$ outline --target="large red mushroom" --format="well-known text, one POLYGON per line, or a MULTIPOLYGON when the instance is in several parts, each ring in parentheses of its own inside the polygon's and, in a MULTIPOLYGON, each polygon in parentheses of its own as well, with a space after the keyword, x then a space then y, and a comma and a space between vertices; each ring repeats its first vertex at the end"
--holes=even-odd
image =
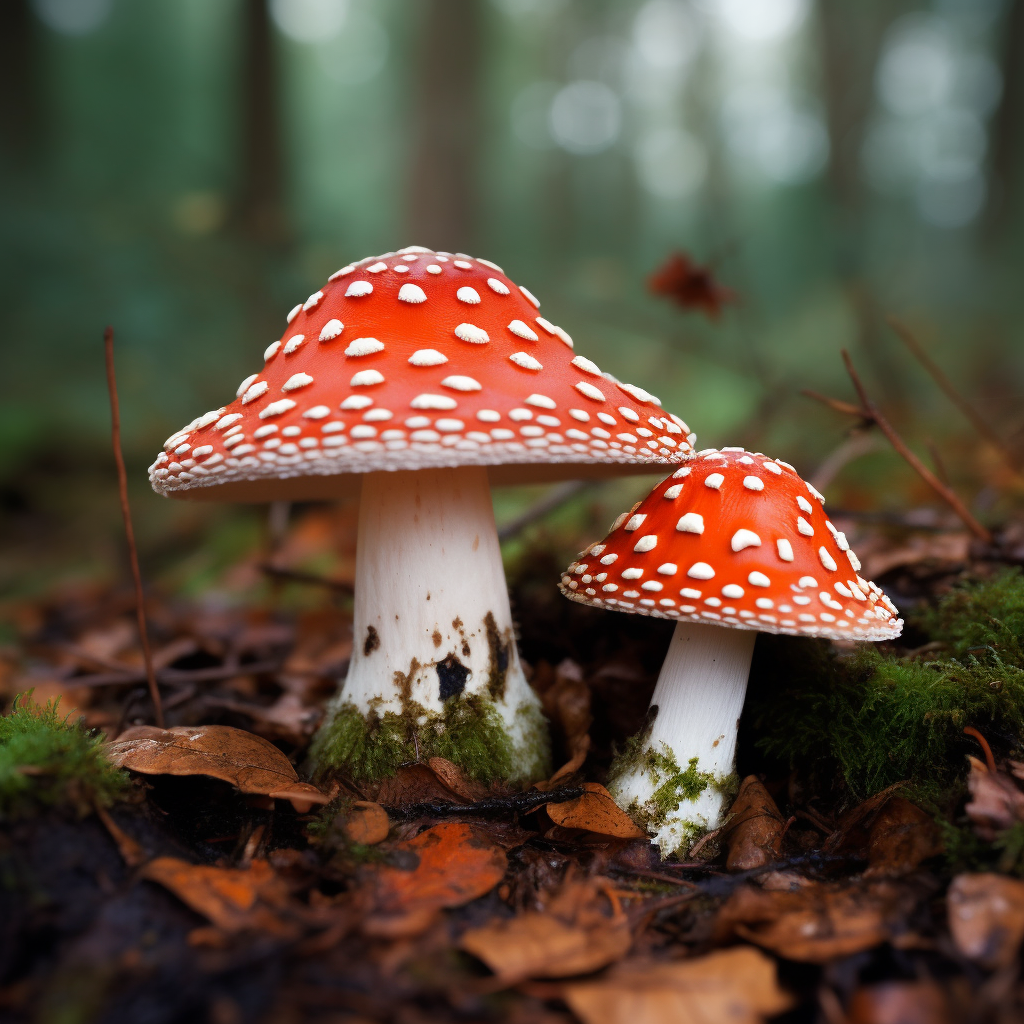
POLYGON ((617 519, 606 539, 583 552, 562 577, 561 590, 570 599, 599 607, 677 620, 676 627, 652 697, 646 729, 614 767, 611 794, 639 823, 654 831, 663 854, 684 853, 698 836, 719 826, 734 766, 737 731, 757 631, 850 640, 887 640, 899 635, 903 626, 896 609, 879 587, 858 575, 861 566, 843 534, 826 518, 822 496, 787 463, 737 448, 703 451, 655 487, 648 497, 617 519))
POLYGON ((286 332, 266 349, 263 368, 240 383, 235 402, 198 418, 169 440, 151 468, 152 485, 163 495, 186 498, 261 501, 336 497, 361 478, 354 616, 355 648, 347 677, 314 744, 314 756, 323 767, 344 767, 355 777, 379 777, 414 755, 444 754, 478 777, 530 778, 542 773, 547 747, 539 706, 519 664, 488 482, 521 482, 648 471, 692 456, 690 429, 644 390, 615 380, 574 350, 570 336, 539 314, 537 299, 488 261, 411 247, 344 267, 289 314, 286 332))

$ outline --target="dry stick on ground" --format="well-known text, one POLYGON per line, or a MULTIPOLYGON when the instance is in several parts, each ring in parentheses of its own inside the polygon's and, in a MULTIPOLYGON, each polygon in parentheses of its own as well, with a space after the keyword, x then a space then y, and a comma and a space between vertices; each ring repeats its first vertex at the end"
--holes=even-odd
POLYGON ((935 364, 908 327, 893 317, 889 317, 887 321, 894 331, 938 386, 969 421, 980 436, 995 448, 1009 467, 1020 477, 1022 468, 1021 462, 997 433, 967 400, 958 392, 939 366, 935 364))
POLYGON ((954 491, 946 485, 917 457, 869 398, 847 352, 844 348, 841 353, 848 373, 860 399, 860 407, 824 396, 805 389, 802 394, 822 402, 837 411, 858 416, 862 421, 876 425, 887 438, 892 446, 918 474, 951 508, 974 535, 987 544, 991 544, 993 540, 991 533, 977 521, 954 491))
POLYGON ((117 469, 120 501, 135 590, 137 620, 144 660, 149 691, 154 707, 154 719, 157 726, 163 729, 164 723, 163 710, 149 642, 144 603, 144 595, 130 510, 127 487, 127 477, 121 446, 119 405, 115 374, 113 345, 114 339, 113 327, 108 326, 104 332, 106 370, 111 411, 112 435, 112 445, 117 469))

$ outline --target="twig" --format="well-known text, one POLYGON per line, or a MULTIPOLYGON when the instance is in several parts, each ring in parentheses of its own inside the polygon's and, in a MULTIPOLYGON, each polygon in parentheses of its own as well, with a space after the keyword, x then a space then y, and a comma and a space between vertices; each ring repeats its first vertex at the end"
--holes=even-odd
MULTIPOLYGON (((168 668, 160 670, 155 673, 157 680, 166 685, 216 681, 242 675, 261 674, 279 671, 282 667, 282 661, 265 661, 247 664, 229 665, 195 669, 178 669, 168 668)), ((128 671, 122 672, 100 673, 66 677, 63 681, 69 687, 89 687, 134 684, 148 680, 145 671, 128 671)))
POLYGON ((565 503, 590 485, 588 481, 577 480, 566 482, 550 488, 545 494, 520 514, 498 528, 499 541, 504 542, 516 536, 525 528, 565 503))
POLYGON ((109 325, 104 332, 105 361, 111 413, 112 445, 117 469, 120 501, 135 590, 136 614, 145 667, 145 675, 154 709, 154 719, 157 726, 163 729, 164 723, 163 710, 149 642, 144 603, 144 595, 130 510, 127 487, 127 478, 120 438, 120 415, 115 373, 113 344, 114 340, 113 328, 109 325))
POLYGON ((869 398, 862 382, 857 374, 847 350, 843 349, 841 353, 845 366, 861 402, 861 415, 875 423, 886 436, 894 448, 935 492, 948 504, 974 535, 987 544, 991 544, 993 540, 991 533, 975 519, 956 493, 942 482, 910 449, 869 398))
POLYGON ((586 791, 582 786, 558 788, 549 792, 529 791, 508 796, 488 799, 465 804, 430 802, 384 807, 390 816, 398 818, 410 818, 422 816, 485 815, 505 816, 524 813, 550 803, 563 803, 584 796, 586 791))
POLYGON ((825 491, 843 468, 851 462, 877 449, 879 445, 878 437, 870 433, 857 431, 845 439, 822 461, 809 480, 818 491, 825 491))
POLYGON ((886 321, 938 386, 968 420, 980 436, 995 448, 1006 463, 1017 475, 1021 475, 1021 462, 1007 446, 1005 442, 978 412, 956 389, 942 370, 930 357, 908 326, 890 315, 886 321))
POLYGON ((271 563, 261 563, 258 567, 264 574, 274 578, 292 582, 324 587, 341 593, 350 595, 354 593, 354 587, 352 583, 346 581, 336 580, 310 573, 276 566, 271 563))
POLYGON ((993 753, 989 744, 981 732, 974 727, 968 726, 963 729, 964 734, 972 737, 978 741, 983 750, 988 768, 991 774, 995 774, 997 770, 993 753))
POLYGON ((931 437, 926 439, 926 444, 936 473, 942 482, 948 486, 950 483, 950 478, 940 451, 938 446, 931 437))
POLYGON ((802 389, 800 393, 805 396, 813 399, 842 414, 857 416, 865 420, 866 425, 872 421, 866 416, 863 409, 851 403, 830 397, 809 389, 802 389))

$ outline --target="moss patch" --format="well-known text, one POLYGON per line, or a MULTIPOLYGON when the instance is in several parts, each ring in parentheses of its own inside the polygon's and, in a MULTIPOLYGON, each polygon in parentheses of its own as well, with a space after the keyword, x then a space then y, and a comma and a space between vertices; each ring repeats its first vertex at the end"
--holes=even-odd
POLYGON ((495 705, 477 695, 449 700, 441 713, 430 714, 418 706, 410 706, 404 714, 371 712, 367 717, 352 704, 340 704, 318 732, 311 749, 311 758, 320 777, 338 768, 354 779, 376 780, 392 775, 403 762, 439 756, 458 764, 469 777, 481 781, 541 778, 547 769, 546 726, 538 709, 524 706, 517 714, 526 716, 522 731, 528 742, 517 750, 495 705))
POLYGON ((96 800, 106 806, 126 793, 129 784, 127 773, 113 766, 104 755, 102 747, 103 737, 89 732, 59 713, 57 704, 49 702, 43 707, 32 703, 29 694, 17 697, 10 713, 0 717, 0 819, 23 816, 43 807, 66 806, 85 814, 96 800))
POLYGON ((1024 736, 1024 576, 1016 569, 988 580, 959 586, 934 607, 914 617, 914 623, 942 648, 900 657, 867 644, 853 654, 840 656, 824 642, 782 637, 768 637, 755 658, 747 716, 758 748, 770 758, 800 772, 820 789, 838 772, 855 797, 866 797, 899 780, 941 788, 955 785, 966 773, 965 753, 977 753, 977 744, 962 734, 968 724, 980 730, 1000 753, 1020 755, 1024 736))

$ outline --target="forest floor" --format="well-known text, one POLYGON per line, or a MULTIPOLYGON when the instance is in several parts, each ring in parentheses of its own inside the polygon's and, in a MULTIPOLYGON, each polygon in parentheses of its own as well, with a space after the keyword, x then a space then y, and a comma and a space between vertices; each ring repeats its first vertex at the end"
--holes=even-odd
POLYGON ((342 779, 316 788, 302 774, 305 751, 351 654, 351 544, 325 577, 300 556, 353 525, 313 505, 300 510, 268 573, 265 552, 249 552, 222 571, 234 594, 259 591, 258 601, 153 588, 147 607, 168 730, 154 729, 129 589, 93 584, 62 587, 6 606, 14 631, 0 656, 0 945, 0 1020, 23 1024, 312 1022, 414 1024, 452 1021, 618 1024, 786 1021, 831 1024, 1008 1024, 1024 1019, 1020 950, 1024 929, 1024 591, 1024 531, 1005 530, 996 546, 983 548, 953 523, 926 528, 835 522, 860 540, 865 575, 883 585, 908 619, 903 638, 871 649, 796 638, 759 637, 741 729, 738 770, 743 783, 727 824, 680 861, 662 861, 602 788, 614 750, 641 727, 672 623, 596 611, 565 602, 554 587, 564 563, 540 540, 517 558, 510 577, 521 653, 552 726, 557 777, 523 792, 482 785, 442 758, 407 764, 390 780, 370 786, 342 779))

